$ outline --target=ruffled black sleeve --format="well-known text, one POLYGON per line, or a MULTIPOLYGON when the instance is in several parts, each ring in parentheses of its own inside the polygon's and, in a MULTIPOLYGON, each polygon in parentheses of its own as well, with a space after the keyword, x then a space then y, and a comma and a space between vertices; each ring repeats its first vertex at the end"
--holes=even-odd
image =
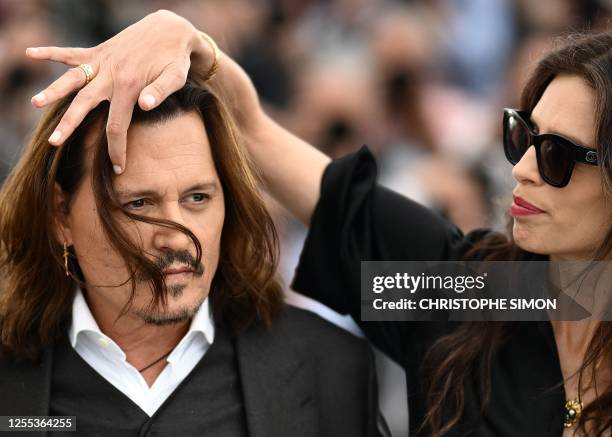
POLYGON ((338 312, 351 315, 362 328, 371 341, 399 363, 405 365, 406 356, 425 350, 429 342, 447 330, 448 326, 429 322, 425 333, 414 332, 422 329, 424 323, 360 322, 360 261, 394 260, 399 261, 426 261, 459 259, 479 239, 489 231, 476 231, 466 236, 456 227, 425 207, 376 183, 377 173, 375 158, 366 147, 362 147, 358 152, 336 160, 329 165, 323 176, 320 199, 312 217, 308 236, 304 246, 292 285, 294 289, 323 303, 338 312))

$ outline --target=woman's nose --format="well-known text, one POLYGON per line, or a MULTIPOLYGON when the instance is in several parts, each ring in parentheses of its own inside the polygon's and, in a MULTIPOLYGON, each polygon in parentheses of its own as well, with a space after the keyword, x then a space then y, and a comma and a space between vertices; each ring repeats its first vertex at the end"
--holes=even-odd
POLYGON ((512 170, 512 174, 516 181, 522 183, 540 184, 544 183, 539 173, 537 162, 535 146, 531 145, 521 158, 518 163, 515 164, 512 170))

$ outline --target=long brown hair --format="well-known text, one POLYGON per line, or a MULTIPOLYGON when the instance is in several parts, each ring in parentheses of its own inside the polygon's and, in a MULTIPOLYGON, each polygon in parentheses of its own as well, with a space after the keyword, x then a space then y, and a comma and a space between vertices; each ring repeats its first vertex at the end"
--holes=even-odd
MULTIPOLYGON (((120 224, 119 217, 122 213, 130 219, 176 229, 186 234, 194 243, 198 265, 201 258, 201 246, 194 234, 184 226, 170 221, 135 215, 121 207, 113 187, 113 174, 103 127, 108 117, 109 103, 104 102, 94 109, 60 148, 49 146, 47 139, 73 100, 74 94, 52 105, 42 118, 18 162, 6 180, 0 193, 0 345, 5 353, 16 357, 35 358, 44 346, 59 336, 71 315, 71 307, 76 285, 84 281, 75 257, 70 257, 70 277, 64 271, 63 249, 54 232, 56 212, 53 197, 55 182, 69 197, 78 190, 90 166, 97 210, 106 236, 131 271, 132 293, 126 309, 134 299, 136 273, 149 279, 153 293, 151 305, 165 305, 167 293, 162 273, 153 260, 149 259, 120 224), (86 165, 86 137, 89 141, 94 133, 92 165, 86 165)), ((283 293, 275 274, 278 255, 278 243, 276 231, 257 188, 257 181, 231 118, 224 104, 208 86, 194 78, 190 78, 186 86, 168 98, 154 110, 146 112, 134 107, 132 123, 157 123, 187 112, 196 112, 205 123, 213 158, 223 189, 225 201, 225 219, 222 232, 219 264, 211 285, 210 298, 214 321, 236 333, 257 321, 269 326, 283 306, 283 293)))
MULTIPOLYGON (((485 330, 481 322, 463 323, 451 334, 442 337, 431 346, 424 361, 423 370, 427 372, 428 379, 426 413, 420 432, 429 436, 443 436, 456 427, 462 419, 465 400, 464 377, 471 369, 481 373, 481 413, 485 412, 490 396, 492 362, 496 352, 512 332, 514 325, 510 322, 488 322, 485 330), (448 420, 444 423, 443 409, 449 405, 454 409, 448 420)), ((561 39, 557 48, 548 54, 540 61, 523 91, 521 99, 521 109, 531 112, 552 80, 562 74, 581 76, 593 89, 596 96, 595 115, 597 123, 596 139, 603 186, 607 201, 612 201, 612 31, 593 34, 574 34, 561 39)), ((601 437, 612 428, 612 388, 609 384, 605 387, 596 387, 597 398, 585 407, 579 419, 575 432, 601 437)), ((578 372, 579 386, 583 387, 583 377, 589 369, 591 378, 586 384, 595 384, 597 372, 597 363, 603 362, 608 364, 612 362, 612 322, 602 321, 598 325, 589 345, 583 362, 578 372)), ((466 254, 466 258, 474 256, 487 260, 512 260, 525 259, 531 256, 513 242, 510 222, 508 236, 498 233, 492 233, 480 241, 466 254)), ((594 260, 604 260, 612 251, 612 225, 594 255, 594 260)))

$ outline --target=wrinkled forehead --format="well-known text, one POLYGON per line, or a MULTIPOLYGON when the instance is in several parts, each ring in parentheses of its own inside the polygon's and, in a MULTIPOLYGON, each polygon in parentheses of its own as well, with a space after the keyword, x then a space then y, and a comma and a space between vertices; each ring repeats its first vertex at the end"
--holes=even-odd
MULTIPOLYGON (((183 186, 206 180, 210 181, 218 179, 216 168, 207 132, 201 117, 195 112, 181 114, 164 121, 132 123, 127 134, 126 167, 124 173, 114 179, 117 188, 132 189, 136 186, 140 189, 168 186, 183 186)), ((93 158, 94 144, 98 138, 101 126, 92 130, 87 153, 87 160, 90 167, 93 158)))

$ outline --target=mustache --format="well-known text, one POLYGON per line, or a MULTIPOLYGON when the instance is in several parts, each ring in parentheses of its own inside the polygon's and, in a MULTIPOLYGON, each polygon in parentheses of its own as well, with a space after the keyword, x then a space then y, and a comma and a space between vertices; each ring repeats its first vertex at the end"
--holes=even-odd
MULTIPOLYGON (((187 266, 192 270, 194 275, 199 277, 203 275, 205 269, 202 263, 198 263, 195 257, 187 250, 183 250, 179 251, 164 251, 154 262, 155 268, 162 271, 173 265, 174 263, 178 263, 187 266)), ((144 272, 140 271, 136 273, 136 278, 142 281, 150 279, 150 276, 144 272)))

